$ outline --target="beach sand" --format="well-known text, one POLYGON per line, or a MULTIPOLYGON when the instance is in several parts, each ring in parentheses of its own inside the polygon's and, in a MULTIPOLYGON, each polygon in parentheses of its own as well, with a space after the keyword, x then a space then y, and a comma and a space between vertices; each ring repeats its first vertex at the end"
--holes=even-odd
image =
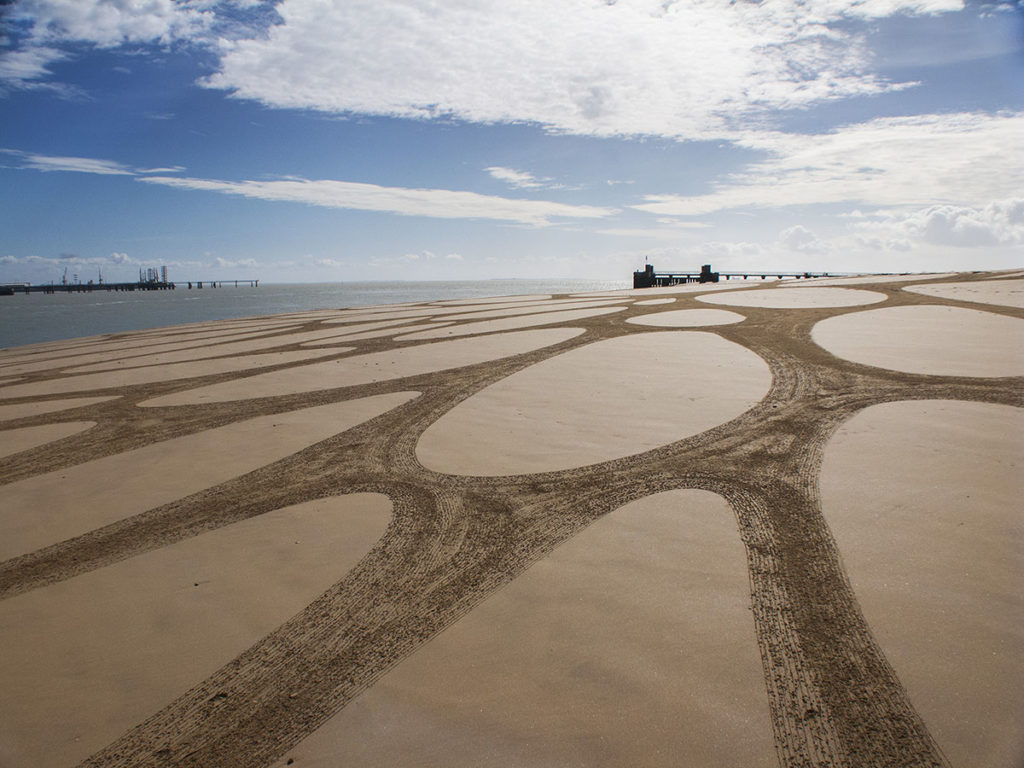
POLYGON ((507 297, 319 311, 63 341, 0 351, 0 521, 0 765, 7 766, 535 766, 1018 766, 1024 762, 1024 556, 1024 347, 1018 282, 1006 274, 964 273, 783 282, 740 281, 580 296, 507 297))

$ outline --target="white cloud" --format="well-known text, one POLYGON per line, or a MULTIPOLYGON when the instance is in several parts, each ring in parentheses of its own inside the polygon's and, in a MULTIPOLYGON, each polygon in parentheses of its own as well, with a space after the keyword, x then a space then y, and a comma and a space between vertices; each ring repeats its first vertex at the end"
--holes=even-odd
POLYGON ((936 205, 912 211, 882 211, 867 220, 856 224, 855 229, 877 235, 865 237, 864 242, 873 242, 887 236, 898 241, 916 241, 938 246, 952 246, 960 248, 973 248, 989 246, 1010 246, 1024 243, 1024 198, 1009 198, 991 202, 981 207, 970 207, 951 205, 936 205))
POLYGON ((0 82, 5 81, 13 85, 24 86, 28 81, 43 78, 51 73, 47 65, 64 58, 64 54, 56 48, 45 46, 38 46, 21 50, 9 51, 0 54, 0 82))
POLYGON ((233 268, 241 266, 248 267, 256 267, 257 263, 255 259, 250 258, 248 259, 230 260, 219 257, 215 257, 215 263, 217 267, 226 268, 233 268))
POLYGON ((518 200, 454 190, 397 188, 345 181, 293 179, 273 181, 245 181, 237 182, 181 177, 143 176, 140 181, 183 189, 210 191, 272 201, 288 201, 333 208, 385 212, 404 215, 451 219, 490 219, 543 227, 558 218, 603 218, 618 212, 613 209, 535 200, 518 200))
POLYGON ((494 178, 505 183, 514 188, 547 188, 558 187, 550 177, 537 177, 530 173, 498 166, 492 166, 484 169, 494 178))
POLYGON ((779 244, 789 250, 805 253, 819 252, 828 248, 810 229, 798 224, 783 230, 779 236, 779 244))
POLYGON ((175 39, 190 38, 208 27, 213 21, 213 13, 195 7, 194 3, 171 0, 20 0, 13 8, 14 18, 31 23, 31 36, 38 41, 77 41, 91 43, 101 47, 113 47, 124 43, 155 42, 168 43, 175 39))
POLYGON ((285 0, 275 7, 282 21, 258 37, 223 42, 221 66, 204 84, 276 107, 416 118, 447 116, 478 123, 532 122, 555 131, 597 136, 656 135, 683 138, 732 135, 737 121, 779 108, 795 108, 834 99, 880 93, 907 85, 886 82, 871 73, 868 49, 840 23, 849 18, 872 19, 896 13, 930 14, 961 9, 961 0, 834 0, 812 3, 795 0, 757 3, 698 0, 681 4, 651 0, 617 3, 571 0, 554 3, 543 0, 416 3, 405 0, 348 0, 334 4, 317 0, 285 0))
POLYGON ((844 127, 827 134, 810 135, 773 132, 750 133, 738 142, 743 146, 768 152, 770 158, 749 167, 744 173, 731 176, 711 193, 696 196, 650 195, 636 209, 660 215, 701 215, 720 210, 745 207, 773 208, 826 203, 850 203, 861 207, 922 206, 941 204, 983 206, 993 199, 1007 198, 1019 190, 1024 173, 1024 113, 960 113, 879 119, 844 127))
POLYGON ((135 170, 118 162, 100 159, 65 156, 47 156, 6 149, 0 149, 0 153, 16 157, 21 160, 20 168, 48 172, 55 171, 76 172, 106 175, 135 175, 135 170))
POLYGON ((449 260, 458 261, 463 261, 464 257, 460 254, 456 253, 450 253, 445 256, 445 259, 449 260))

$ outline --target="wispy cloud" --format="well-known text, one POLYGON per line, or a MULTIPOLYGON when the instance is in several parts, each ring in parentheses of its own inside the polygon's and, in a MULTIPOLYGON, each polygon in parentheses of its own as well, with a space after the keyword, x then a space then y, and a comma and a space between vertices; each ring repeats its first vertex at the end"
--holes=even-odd
POLYGON ((136 171, 130 167, 114 161, 98 159, 66 156, 50 156, 28 153, 16 150, 6 149, 0 149, 0 153, 17 158, 20 162, 19 167, 32 170, 47 172, 55 171, 74 172, 107 175, 135 175, 136 171))
POLYGON ((880 119, 845 127, 826 134, 810 135, 772 132, 750 133, 739 142, 744 146, 765 152, 769 158, 724 181, 711 193, 691 196, 651 195, 634 208, 659 215, 697 216, 728 209, 749 207, 770 208, 812 204, 847 203, 866 207, 921 206, 944 204, 983 206, 993 200, 1010 197, 1019 191, 1024 172, 1024 113, 985 114, 963 113, 880 119))
POLYGON ((488 219, 512 222, 532 226, 545 226, 559 218, 603 218, 617 213, 616 209, 544 201, 511 199, 456 190, 385 187, 371 184, 330 180, 293 179, 269 181, 243 181, 237 182, 183 177, 147 176, 139 179, 144 182, 182 189, 209 191, 264 200, 296 202, 331 208, 385 212, 403 215, 450 219, 488 219))
POLYGON ((530 173, 500 166, 491 166, 484 169, 494 178, 505 183, 514 188, 532 189, 539 188, 564 188, 549 177, 538 177, 530 173))

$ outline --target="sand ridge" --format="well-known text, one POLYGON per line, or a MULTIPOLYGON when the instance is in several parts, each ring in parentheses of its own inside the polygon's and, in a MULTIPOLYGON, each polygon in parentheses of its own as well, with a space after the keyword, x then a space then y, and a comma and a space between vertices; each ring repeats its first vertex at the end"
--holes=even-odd
MULTIPOLYGON (((420 397, 295 455, 130 518, 0 564, 0 598, 17 599, 135 556, 280 507, 338 493, 383 493, 393 503, 394 517, 382 540, 329 589, 189 690, 152 712, 139 712, 137 723, 87 759, 83 765, 146 765, 156 758, 178 766, 264 766, 286 757, 331 717, 351 706, 452 627, 576 536, 631 502, 667 491, 700 490, 720 495, 732 510, 744 549, 751 612, 777 759, 781 765, 947 766, 943 751, 861 610, 819 498, 818 478, 828 442, 841 426, 869 406, 900 400, 963 400, 1024 408, 1024 382, 1019 378, 911 374, 844 361, 812 342, 815 323, 867 311, 859 307, 743 308, 746 322, 678 333, 708 333, 744 348, 767 363, 773 378, 767 396, 723 427, 606 462, 539 475, 484 477, 440 475, 421 466, 414 455, 421 436, 459 403, 545 360, 598 341, 662 332, 623 322, 648 311, 632 306, 622 312, 573 322, 574 333, 553 344, 453 368, 361 383, 344 390, 296 392, 244 403, 251 416, 395 392, 414 382, 420 397)), ((239 408, 231 403, 138 409, 133 405, 169 391, 156 382, 125 387, 122 399, 93 405, 81 412, 128 444, 137 445, 156 421, 171 431, 221 423, 239 408)), ((86 457, 68 448, 68 439, 52 449, 44 446, 0 466, 0 487, 80 464, 86 457)), ((943 300, 901 291, 897 282, 872 284, 889 308, 943 304, 943 300)), ((355 343, 361 357, 429 344, 369 338, 355 343)), ((679 309, 700 309, 692 290, 673 293, 679 309)), ((1024 311, 992 306, 989 312, 1020 321, 1024 311)), ((673 673, 664 669, 647 684, 670 686, 673 673)), ((31 427, 54 417, 40 414, 21 423, 31 427)), ((246 375, 226 372, 221 382, 241 381, 246 375)), ((957 282, 985 279, 983 275, 961 275, 957 282)))

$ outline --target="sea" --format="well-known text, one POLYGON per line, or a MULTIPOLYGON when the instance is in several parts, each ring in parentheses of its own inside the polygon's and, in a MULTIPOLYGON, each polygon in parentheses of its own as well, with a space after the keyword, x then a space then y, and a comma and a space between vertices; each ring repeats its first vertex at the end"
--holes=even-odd
POLYGON ((331 309, 426 301, 540 294, 577 293, 620 289, 632 286, 629 280, 523 279, 473 281, 436 281, 356 282, 297 284, 224 285, 216 288, 190 289, 180 286, 174 290, 121 292, 37 293, 0 296, 0 349, 50 341, 207 321, 278 314, 320 309, 331 309))

